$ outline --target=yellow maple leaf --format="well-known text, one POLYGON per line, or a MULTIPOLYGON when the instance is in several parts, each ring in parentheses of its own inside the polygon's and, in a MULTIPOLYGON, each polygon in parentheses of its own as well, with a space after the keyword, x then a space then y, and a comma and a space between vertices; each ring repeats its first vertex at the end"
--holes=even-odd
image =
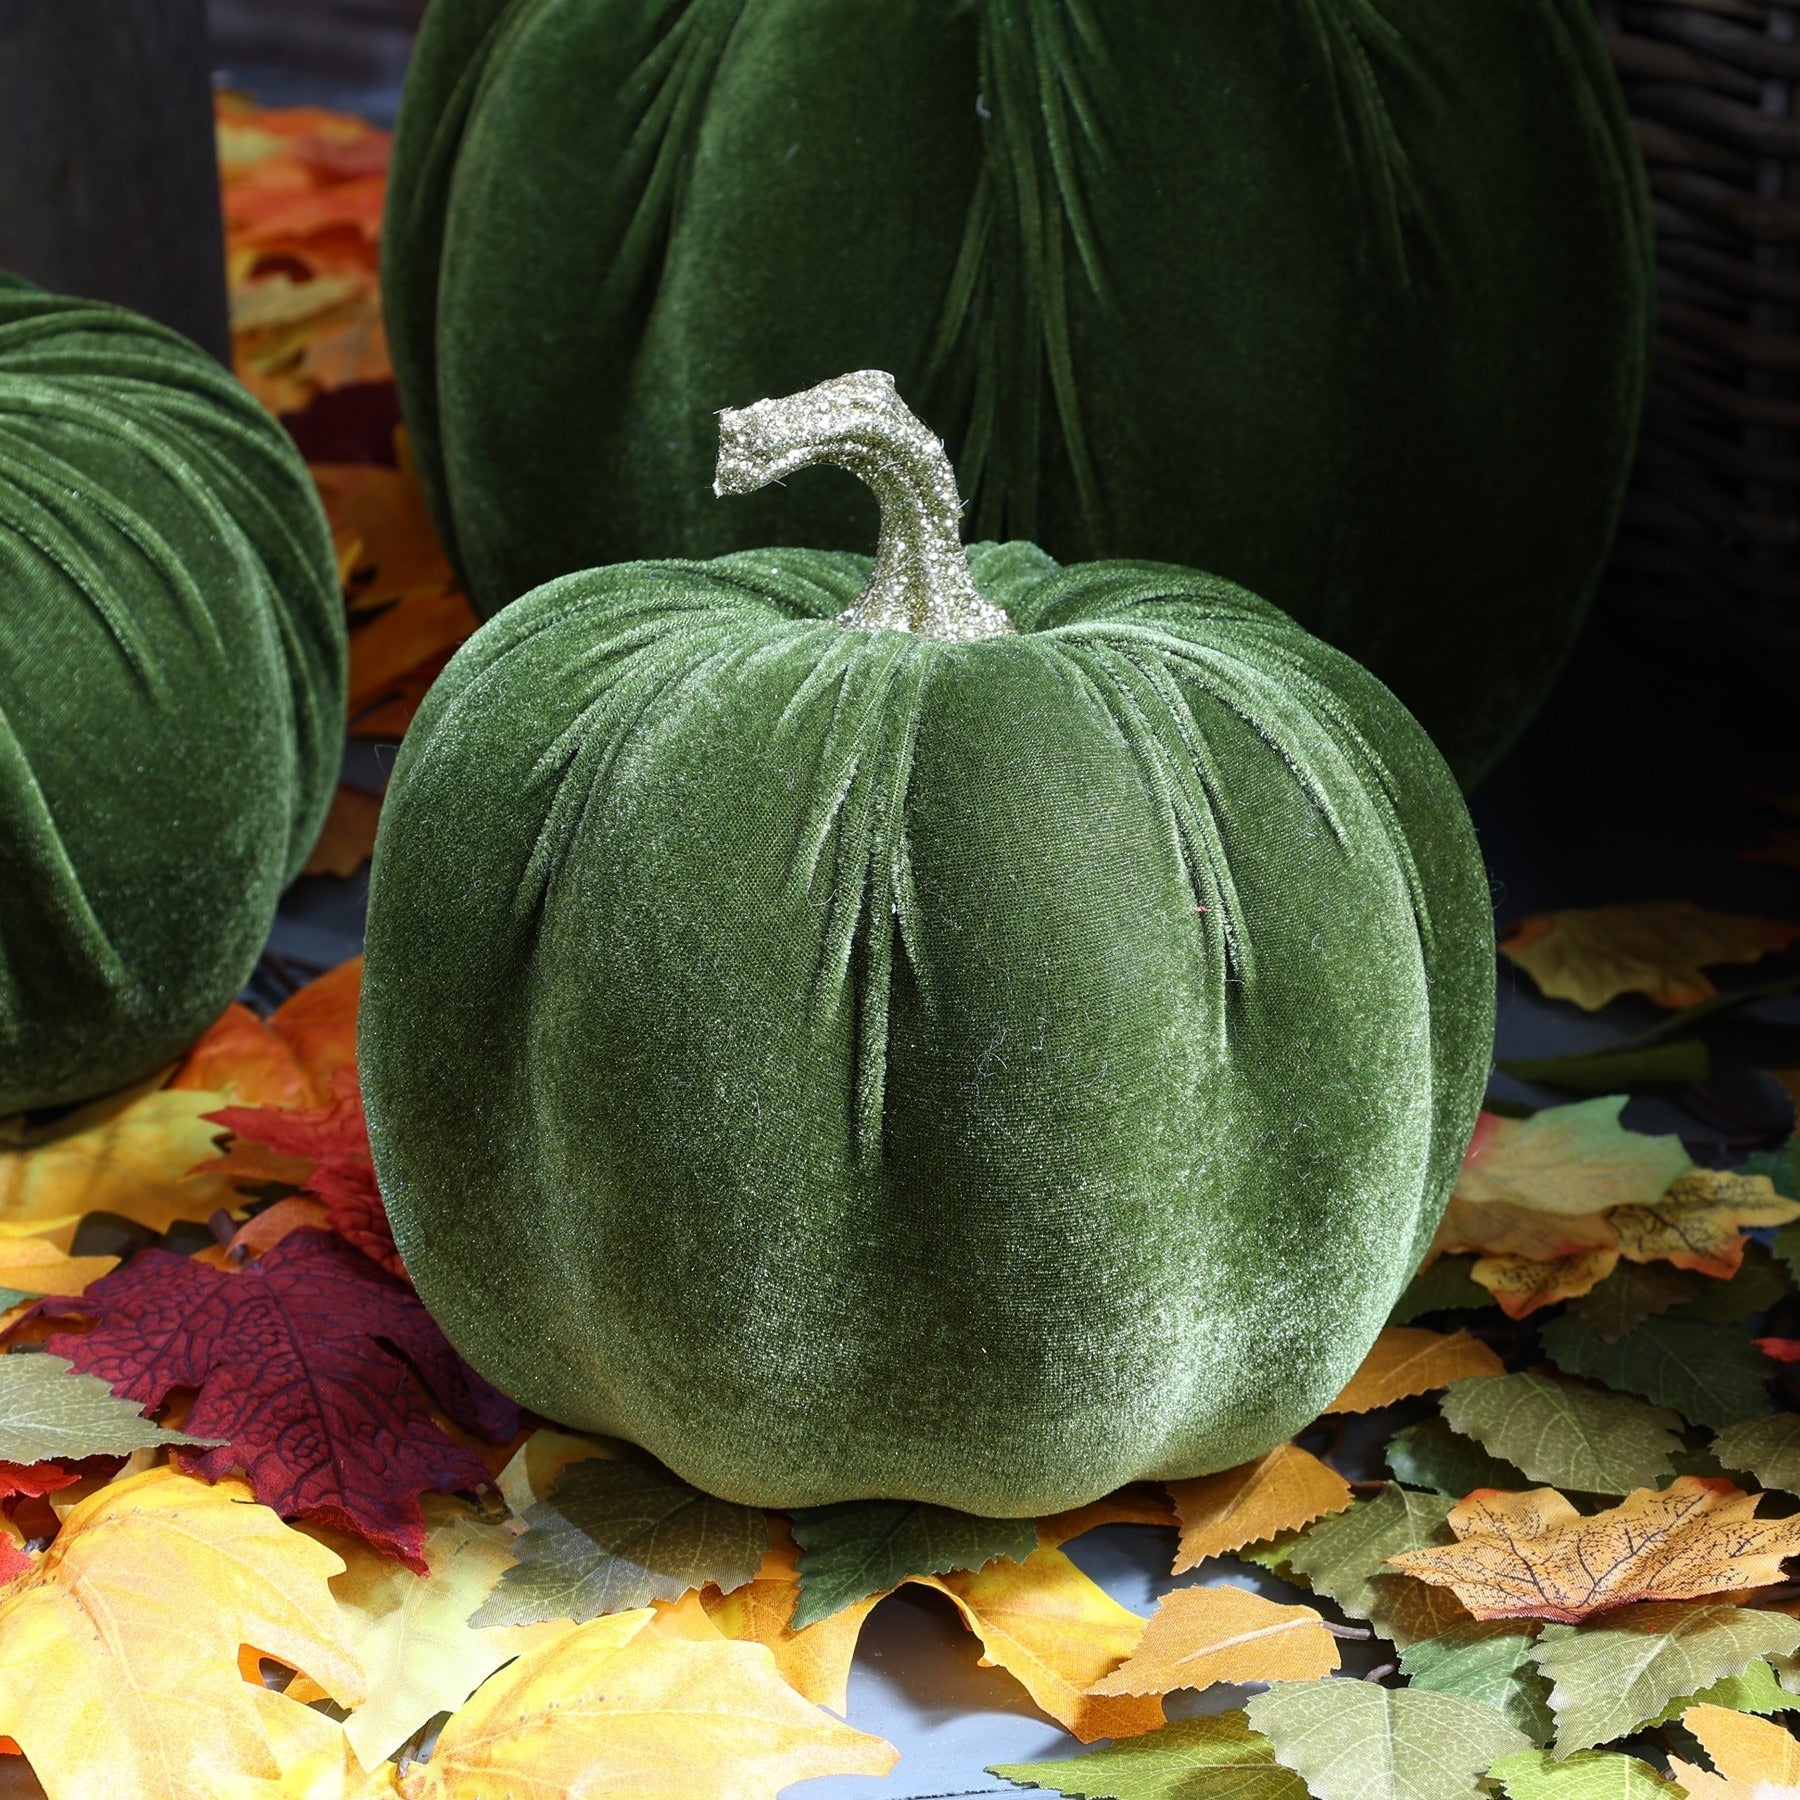
POLYGON ((1347 1481, 1315 1456, 1293 1444, 1283 1444, 1254 1461, 1217 1474, 1168 1484, 1179 1518, 1180 1538, 1173 1569, 1178 1574, 1210 1557, 1224 1555, 1258 1541, 1300 1528, 1325 1514, 1343 1510, 1353 1498, 1347 1481))
POLYGON ((1569 999, 1585 1010, 1596 1010, 1625 992, 1639 992, 1666 1008, 1685 1008, 1719 991, 1703 972, 1704 965, 1751 963, 1800 939, 1800 927, 1764 918, 1719 913, 1685 902, 1660 901, 1537 914, 1520 921, 1498 946, 1501 952, 1529 973, 1545 996, 1569 999))
POLYGON ((1173 1527, 1176 1521, 1168 1493, 1147 1484, 1134 1484, 1080 1507, 1037 1520, 1039 1544, 1058 1547, 1093 1529, 1108 1524, 1125 1523, 1159 1527, 1173 1527))
POLYGON ((1404 1398, 1436 1390, 1466 1377, 1505 1373, 1505 1365, 1494 1351, 1464 1330, 1443 1334, 1412 1326, 1391 1326, 1382 1330, 1358 1371, 1337 1399, 1323 1410, 1327 1413, 1358 1413, 1374 1410, 1404 1398))
POLYGON ((70 1256, 43 1237, 0 1234, 0 1286, 31 1295, 76 1295, 116 1267, 119 1259, 111 1256, 70 1256))
POLYGON ((283 1747, 302 1746, 310 1755, 342 1731, 288 1699, 242 1677, 259 1653, 312 1675, 341 1704, 363 1700, 364 1680, 326 1582, 342 1566, 336 1556, 253 1501, 248 1484, 232 1478, 213 1485, 161 1466, 114 1482, 74 1508, 34 1570, 0 1597, 0 1730, 19 1745, 51 1795, 106 1795, 111 1800, 206 1800, 284 1778, 283 1747))
POLYGON ((1478 1258, 1470 1270, 1471 1279, 1492 1293, 1501 1308, 1511 1319, 1521 1319, 1540 1308, 1588 1293, 1614 1271, 1621 1256, 1617 1245, 1607 1245, 1544 1261, 1520 1254, 1491 1254, 1478 1258))
POLYGON ((1746 1495, 1726 1480, 1681 1476, 1666 1489, 1638 1489, 1613 1508, 1584 1517, 1557 1490, 1545 1488, 1518 1493, 1479 1489, 1450 1512, 1447 1521, 1459 1540, 1455 1545, 1410 1551, 1388 1561, 1420 1581, 1450 1588, 1475 1618, 1529 1617, 1571 1622, 1636 1601, 1696 1598, 1771 1585, 1780 1579, 1782 1558, 1800 1553, 1800 1519, 1760 1520, 1754 1517, 1761 1495, 1746 1495))
POLYGON ((769 1549, 754 1579, 725 1595, 709 1587, 701 1597, 706 1611, 724 1637, 763 1644, 770 1650, 784 1679, 808 1700, 842 1714, 846 1711, 848 1675, 862 1625, 882 1596, 871 1595, 797 1631, 790 1626, 799 1597, 798 1548, 785 1521, 771 1515, 769 1549))
POLYGON ((1637 1263, 1666 1259, 1674 1265, 1723 1279, 1734 1275, 1742 1263, 1744 1239, 1740 1228, 1783 1224, 1800 1217, 1800 1205, 1777 1194, 1769 1177, 1713 1169, 1696 1169, 1676 1180, 1655 1203, 1614 1208, 1607 1216, 1617 1232, 1623 1256, 1637 1263))
POLYGON ((1094 1695, 1163 1695, 1179 1688, 1203 1688, 1219 1683, 1245 1684, 1319 1679, 1335 1671, 1340 1660, 1335 1641, 1318 1612, 1305 1605, 1282 1605, 1236 1586, 1179 1588, 1163 1596, 1134 1651, 1120 1666, 1090 1686, 1094 1695))
POLYGON ((23 1118, 0 1122, 0 1223, 34 1226, 65 1250, 75 1228, 64 1221, 98 1211, 116 1214, 160 1233, 179 1219, 205 1221, 214 1211, 241 1203, 230 1183, 210 1168, 187 1180, 188 1171, 216 1157, 218 1128, 202 1116, 229 1103, 222 1094, 142 1084, 68 1113, 46 1125, 29 1125, 23 1118))
POLYGON ((1106 1593, 1059 1550, 1044 1546, 1019 1563, 1000 1557, 979 1571, 909 1578, 947 1595, 982 1642, 985 1664, 1000 1666, 1017 1679, 1038 1706, 1084 1743, 1098 1738, 1135 1736, 1164 1724, 1160 1698, 1097 1696, 1088 1691, 1137 1647, 1145 1622, 1106 1593))
MULTIPOLYGON (((422 1552, 429 1572, 425 1579, 360 1539, 321 1529, 309 1530, 337 1554, 346 1567, 330 1581, 352 1648, 364 1667, 380 1674, 370 1696, 344 1723, 343 1734, 362 1763, 378 1764, 438 1712, 455 1710, 503 1663, 574 1628, 570 1621, 476 1628, 467 1623, 513 1560, 514 1536, 501 1525, 482 1522, 465 1504, 429 1494, 421 1500, 428 1528, 422 1552)), ((300 1675, 286 1689, 288 1697, 308 1703, 326 1697, 322 1686, 300 1675)))
POLYGON ((489 1679, 445 1725, 429 1763, 413 1765, 397 1778, 403 1800, 491 1800, 496 1793, 543 1794, 573 1800, 604 1794, 630 1794, 638 1800, 771 1800, 790 1783, 828 1774, 883 1775, 898 1758, 891 1744, 850 1728, 807 1702, 781 1678, 772 1653, 762 1644, 695 1637, 677 1610, 622 1632, 620 1614, 591 1621, 528 1653, 489 1679))
POLYGON ((1686 1789, 1691 1800, 1771 1800, 1800 1791, 1800 1740, 1776 1722, 1706 1703, 1687 1708, 1680 1721, 1700 1742, 1717 1772, 1707 1772, 1678 1758, 1670 1758, 1670 1774, 1686 1789))

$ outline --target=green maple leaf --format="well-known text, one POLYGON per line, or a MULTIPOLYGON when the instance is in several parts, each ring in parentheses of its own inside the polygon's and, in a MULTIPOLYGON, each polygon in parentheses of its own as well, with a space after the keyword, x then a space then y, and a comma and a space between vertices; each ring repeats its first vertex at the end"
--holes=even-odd
POLYGON ((1539 1335, 1546 1354, 1566 1372, 1587 1377, 1674 1409, 1691 1423, 1719 1430, 1768 1413, 1767 1381, 1772 1371, 1769 1362, 1740 1329, 1699 1320, 1667 1316, 1652 1318, 1615 1343, 1606 1343, 1585 1319, 1566 1315, 1543 1328, 1539 1335))
POLYGON ((798 1630, 873 1594, 884 1593, 910 1576, 978 1569, 999 1556, 1023 1562, 1037 1547, 1036 1524, 1030 1519, 989 1519, 926 1503, 904 1501, 854 1501, 796 1511, 792 1516, 794 1535, 801 1551, 798 1564, 800 1594, 791 1625, 798 1630))
MULTIPOLYGON (((1787 1271, 1766 1246, 1753 1238, 1744 1242, 1742 1263, 1734 1276, 1722 1281, 1701 1276, 1700 1291, 1673 1308, 1671 1316, 1706 1320, 1715 1323, 1734 1323, 1768 1310, 1793 1290, 1787 1271)), ((1651 1267, 1659 1265, 1621 1265, 1651 1267)))
POLYGON ((769 1546, 766 1514, 707 1496, 659 1466, 626 1459, 596 1458, 575 1463, 564 1471, 547 1498, 526 1510, 527 1530, 515 1544, 516 1566, 507 1570, 469 1622, 474 1627, 535 1623, 564 1618, 582 1621, 672 1598, 709 1582, 727 1593, 753 1579, 769 1546))
POLYGON ((14 1353, 0 1357, 0 1460, 24 1464, 57 1459, 68 1461, 98 1455, 127 1455, 136 1450, 181 1445, 209 1448, 225 1441, 201 1438, 166 1429, 144 1416, 137 1402, 115 1397, 105 1381, 75 1370, 66 1360, 44 1353, 14 1353))
POLYGON ((1447 1388, 1441 1403, 1442 1415, 1453 1428, 1519 1468, 1530 1482, 1545 1482, 1565 1490, 1618 1496, 1663 1481, 1672 1474, 1671 1456, 1680 1448, 1678 1415, 1631 1396, 1564 1387, 1533 1373, 1470 1377, 1447 1388))
POLYGON ((1777 1413, 1738 1423, 1719 1433, 1712 1446, 1714 1454, 1725 1468, 1752 1474, 1764 1487, 1800 1494, 1800 1414, 1777 1413))
POLYGON ((1678 1719, 1691 1705, 1706 1704, 1734 1711, 1767 1714, 1790 1710, 1794 1704, 1794 1695, 1786 1690, 1770 1661, 1758 1657, 1739 1674, 1724 1677, 1704 1690, 1673 1700, 1651 1724, 1657 1727, 1678 1719))
POLYGON ((1252 1699, 1245 1709, 1251 1724, 1270 1740, 1276 1760, 1301 1776, 1314 1800, 1477 1800, 1480 1777, 1496 1760, 1530 1747, 1527 1739, 1490 1708, 1470 1699, 1416 1688, 1390 1689, 1365 1681, 1328 1676, 1315 1682, 1277 1684, 1252 1699))
MULTIPOLYGON (((1776 1149, 1755 1153, 1738 1166, 1736 1172, 1745 1175, 1766 1174, 1779 1195, 1791 1199, 1800 1199, 1800 1132, 1776 1149)), ((1800 1275, 1794 1252, 1800 1249, 1800 1220, 1777 1233, 1775 1251, 1786 1260, 1798 1280, 1800 1275), (1783 1237, 1789 1240, 1784 1248, 1783 1237)))
POLYGON ((1460 1498, 1482 1487, 1521 1489, 1530 1484, 1516 1466, 1489 1455, 1479 1444, 1453 1430, 1441 1417, 1427 1417, 1399 1431, 1387 1445, 1386 1458, 1389 1469, 1400 1483, 1460 1498))
POLYGON ((1551 1706, 1557 1721, 1557 1750, 1562 1753, 1595 1747, 1625 1736, 1656 1716, 1677 1696, 1697 1693, 1722 1678, 1741 1674, 1754 1658, 1770 1653, 1788 1653, 1800 1646, 1800 1622, 1779 1614, 1712 1601, 1682 1601, 1633 1604, 1579 1625, 1546 1624, 1532 1653, 1540 1670, 1552 1680, 1551 1706))
POLYGON ((1570 1302, 1570 1311, 1585 1319, 1604 1342, 1615 1342, 1644 1321, 1698 1295, 1709 1278, 1663 1261, 1640 1263, 1621 1261, 1612 1273, 1590 1291, 1570 1302))
POLYGON ((1400 1654, 1401 1667, 1414 1688, 1462 1696, 1492 1707, 1536 1744, 1547 1743, 1555 1729, 1549 1705, 1549 1687, 1530 1658, 1536 1632, 1532 1624, 1515 1620, 1468 1620, 1435 1637, 1414 1643, 1400 1654))
POLYGON ((1531 1750, 1501 1759, 1488 1770, 1489 1781, 1501 1783, 1509 1800, 1678 1800, 1685 1790, 1657 1774, 1649 1765, 1625 1754, 1584 1749, 1560 1761, 1547 1750, 1531 1750))
POLYGON ((1396 1303, 1387 1322, 1391 1325, 1401 1325, 1433 1312, 1493 1307, 1496 1303, 1492 1294, 1472 1280, 1470 1273, 1476 1260, 1474 1256, 1440 1256, 1429 1268, 1415 1275, 1396 1303))
POLYGON ((1403 1647, 1419 1638, 1432 1636, 1466 1614, 1447 1589, 1433 1589, 1386 1566, 1389 1557, 1451 1540, 1445 1521, 1454 1502, 1448 1496, 1413 1492, 1389 1482, 1379 1496, 1319 1522, 1286 1550, 1286 1563, 1314 1592, 1326 1595, 1353 1617, 1365 1619, 1379 1635, 1403 1647))
POLYGON ((1275 1762, 1269 1741, 1251 1729, 1242 1711, 1172 1723, 1154 1732, 1076 1757, 1021 1764, 992 1766, 988 1772, 1018 1784, 1062 1794, 1072 1800, 1307 1800, 1306 1786, 1298 1776, 1275 1762))

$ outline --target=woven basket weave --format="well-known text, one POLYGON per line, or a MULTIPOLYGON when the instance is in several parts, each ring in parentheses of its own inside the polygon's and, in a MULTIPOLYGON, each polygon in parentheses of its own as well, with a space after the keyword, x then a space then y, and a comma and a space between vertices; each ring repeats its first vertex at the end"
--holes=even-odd
POLYGON ((1661 649, 1763 677, 1800 696, 1800 6, 1745 0, 1673 4, 1595 0, 1648 167, 1656 217, 1660 312, 1655 370, 1638 462, 1608 581, 1611 604, 1661 649))

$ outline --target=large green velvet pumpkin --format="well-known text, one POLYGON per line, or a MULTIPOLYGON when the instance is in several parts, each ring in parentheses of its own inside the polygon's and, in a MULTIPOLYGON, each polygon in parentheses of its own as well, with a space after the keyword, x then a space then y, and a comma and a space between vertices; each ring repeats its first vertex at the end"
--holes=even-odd
POLYGON ((1315 1417, 1357 1366, 1432 1234, 1473 1124, 1491 1052, 1494 938, 1483 868, 1454 778, 1415 721, 1372 676, 1233 584, 1152 561, 1060 566, 1027 542, 959 547, 949 465, 882 375, 867 373, 727 416, 719 481, 739 493, 823 459, 856 468, 882 497, 877 558, 785 549, 590 570, 546 585, 479 630, 429 693, 396 761, 373 863, 359 1051, 374 1160, 401 1252, 425 1302, 480 1371, 540 1413, 639 1442, 696 1485, 745 1502, 794 1505, 885 1494, 1002 1516, 1055 1510, 1139 1477, 1187 1477, 1253 1457, 1315 1417))
POLYGON ((215 361, 180 335, 115 306, 49 295, 0 275, 0 1114, 83 1099, 146 1074, 178 1053, 231 999, 256 962, 282 889, 308 853, 328 804, 341 751, 345 680, 344 619, 329 534, 309 475, 284 431, 215 361))
POLYGON ((397 377, 434 514, 484 614, 551 577, 602 562, 786 544, 860 550, 874 537, 867 495, 841 478, 723 511, 706 499, 710 412, 861 366, 883 366, 947 437, 971 504, 970 536, 1031 538, 1062 561, 1129 554, 1200 566, 1247 585, 1371 668, 1413 709, 1467 782, 1530 717, 1579 627, 1620 507, 1646 373, 1652 286, 1648 193, 1587 0, 433 0, 408 76, 394 160, 383 275, 397 377))

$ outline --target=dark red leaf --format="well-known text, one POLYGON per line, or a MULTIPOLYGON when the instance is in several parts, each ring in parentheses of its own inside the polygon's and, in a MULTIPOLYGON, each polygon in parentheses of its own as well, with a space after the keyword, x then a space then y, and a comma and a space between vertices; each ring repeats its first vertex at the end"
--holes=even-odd
POLYGON ((330 1232, 305 1227, 292 1233, 244 1270, 229 1273, 159 1249, 146 1251, 78 1296, 41 1301, 36 1316, 94 1320, 90 1331, 51 1335, 45 1346, 144 1406, 159 1404, 175 1388, 197 1390, 183 1428, 195 1435, 228 1440, 217 1450, 176 1452, 181 1465, 212 1480, 242 1467, 260 1500, 287 1517, 304 1517, 357 1534, 424 1573, 421 1493, 471 1488, 489 1480, 482 1459, 447 1436, 431 1417, 420 1382, 456 1423, 498 1442, 516 1430, 518 1409, 461 1361, 411 1290, 330 1232))

